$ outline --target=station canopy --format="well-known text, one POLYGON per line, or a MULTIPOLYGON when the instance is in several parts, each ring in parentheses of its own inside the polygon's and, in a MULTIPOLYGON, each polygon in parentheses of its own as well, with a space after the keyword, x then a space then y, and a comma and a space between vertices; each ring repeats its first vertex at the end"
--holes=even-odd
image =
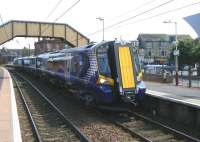
POLYGON ((198 35, 199 38, 200 36, 200 13, 197 14, 185 17, 184 18, 185 21, 190 25, 191 25, 191 26, 195 31, 198 35))

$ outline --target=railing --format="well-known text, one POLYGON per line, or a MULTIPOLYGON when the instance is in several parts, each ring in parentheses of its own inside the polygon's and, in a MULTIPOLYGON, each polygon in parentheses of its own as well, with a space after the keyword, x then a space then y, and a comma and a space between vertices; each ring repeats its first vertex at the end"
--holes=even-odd
MULTIPOLYGON (((143 74, 144 76, 144 80, 146 81, 150 81, 164 83, 173 83, 175 86, 175 76, 174 74, 172 75, 167 76, 165 80, 164 77, 162 74, 157 74, 145 73, 143 74)), ((179 71, 179 85, 182 86, 189 87, 189 80, 188 71, 184 71, 186 70, 182 71, 179 71)), ((198 88, 200 88, 200 75, 198 75, 196 70, 193 70, 191 74, 191 87, 198 88)))

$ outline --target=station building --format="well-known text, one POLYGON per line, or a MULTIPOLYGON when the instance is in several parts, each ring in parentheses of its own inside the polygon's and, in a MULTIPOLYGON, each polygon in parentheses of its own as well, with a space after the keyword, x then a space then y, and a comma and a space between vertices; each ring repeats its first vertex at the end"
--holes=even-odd
POLYGON ((66 47, 65 43, 61 40, 57 39, 45 39, 41 40, 35 43, 35 55, 42 54, 42 53, 54 51, 64 49, 66 47))
MULTIPOLYGON (((173 46, 175 46, 175 39, 176 41, 175 35, 159 34, 139 34, 138 38, 139 46, 139 51, 141 62, 144 64, 168 64, 168 60, 172 51, 173 46)), ((178 41, 186 39, 190 39, 192 38, 188 35, 178 35, 177 37, 178 41)))
POLYGON ((6 64, 12 62, 14 58, 18 57, 21 53, 22 52, 16 49, 8 49, 4 47, 0 50, 0 64, 6 64))

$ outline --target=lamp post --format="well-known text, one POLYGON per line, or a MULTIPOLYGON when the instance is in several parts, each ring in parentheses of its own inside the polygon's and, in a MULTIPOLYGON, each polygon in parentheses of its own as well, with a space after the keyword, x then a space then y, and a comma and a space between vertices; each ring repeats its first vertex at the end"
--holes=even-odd
POLYGON ((173 23, 175 26, 175 49, 173 53, 175 57, 175 73, 176 71, 175 78, 176 86, 178 86, 178 60, 179 50, 177 48, 178 41, 177 40, 177 22, 174 22, 170 20, 169 21, 165 21, 162 23, 173 23))
POLYGON ((95 18, 103 22, 103 42, 104 40, 104 18, 98 17, 99 18, 95 18))

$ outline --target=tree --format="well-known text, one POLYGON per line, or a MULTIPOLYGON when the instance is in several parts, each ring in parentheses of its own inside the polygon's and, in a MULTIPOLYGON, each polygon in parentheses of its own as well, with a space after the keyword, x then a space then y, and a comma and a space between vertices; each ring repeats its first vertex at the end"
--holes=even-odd
POLYGON ((194 42, 195 42, 194 53, 195 60, 197 63, 198 64, 197 69, 198 76, 200 76, 200 39, 195 39, 194 42))
MULTIPOLYGON (((179 41, 178 45, 176 46, 178 46, 179 54, 178 58, 179 70, 182 70, 184 66, 188 65, 186 66, 190 67, 188 69, 189 83, 189 87, 191 87, 191 77, 192 73, 191 71, 192 67, 196 62, 197 64, 197 60, 199 60, 200 54, 199 55, 200 52, 199 52, 197 53, 197 50, 200 51, 200 49, 196 46, 198 45, 196 40, 191 39, 187 39, 185 40, 179 41)), ((174 62, 175 59, 174 58, 173 51, 175 50, 175 46, 174 48, 173 46, 172 51, 170 55, 169 61, 170 63, 174 62)))
POLYGON ((178 57, 179 62, 179 66, 182 67, 185 65, 188 65, 189 66, 188 71, 189 75, 188 73, 189 77, 189 87, 191 87, 191 72, 192 74, 191 70, 192 66, 196 63, 197 59, 195 56, 195 41, 191 39, 186 39, 188 40, 180 41, 178 44, 179 53, 180 53, 178 57))
POLYGON ((22 49, 22 56, 24 57, 25 56, 29 56, 29 49, 25 47, 22 49))
POLYGON ((195 45, 193 40, 191 39, 186 39, 188 40, 181 41, 179 42, 178 47, 180 54, 178 58, 179 60, 179 64, 180 66, 187 65, 194 65, 196 61, 195 61, 196 59, 194 55, 194 49, 195 45))

